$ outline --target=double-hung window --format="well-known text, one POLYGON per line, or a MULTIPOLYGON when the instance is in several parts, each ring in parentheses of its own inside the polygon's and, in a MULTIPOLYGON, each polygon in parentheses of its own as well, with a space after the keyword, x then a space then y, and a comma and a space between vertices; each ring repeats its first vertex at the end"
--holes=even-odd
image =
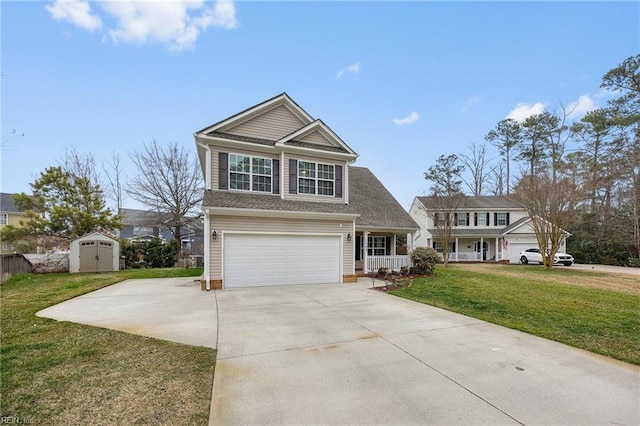
POLYGON ((305 194, 312 194, 333 196, 335 184, 335 169, 333 165, 303 161, 298 161, 298 193, 305 194))
POLYGON ((498 212, 496 216, 497 218, 496 222, 496 226, 506 226, 507 224, 507 213, 505 212, 498 212))
POLYGON ((4 213, 3 213, 1 214, 0 215, 0 225, 4 225, 8 224, 8 214, 4 213))
POLYGON ((368 249, 367 256, 386 256, 386 237, 382 236, 368 236, 368 249))
POLYGON ((272 192, 272 160, 267 158, 256 157, 234 154, 229 154, 229 188, 233 190, 241 190, 263 192, 272 192))

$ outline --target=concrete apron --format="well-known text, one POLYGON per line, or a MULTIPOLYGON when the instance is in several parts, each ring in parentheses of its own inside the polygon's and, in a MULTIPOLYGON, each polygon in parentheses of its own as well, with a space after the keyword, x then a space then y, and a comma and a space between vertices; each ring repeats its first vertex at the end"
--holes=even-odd
POLYGON ((36 316, 91 325, 185 344, 215 348, 217 337, 217 326, 215 296, 212 292, 201 292, 200 281, 194 281, 193 277, 176 278, 127 280, 55 305, 38 312, 36 316))
POLYGON ((557 343, 442 310, 367 289, 372 281, 364 280, 354 285, 317 285, 242 289, 217 291, 219 327, 219 347, 214 383, 210 425, 256 424, 522 424, 611 424, 628 425, 640 423, 640 368, 557 343))

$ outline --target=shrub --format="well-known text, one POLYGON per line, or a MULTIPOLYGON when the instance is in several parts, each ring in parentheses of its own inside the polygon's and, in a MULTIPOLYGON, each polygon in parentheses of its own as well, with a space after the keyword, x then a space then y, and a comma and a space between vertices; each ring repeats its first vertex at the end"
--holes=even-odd
POLYGON ((412 251, 411 256, 411 260, 417 273, 422 275, 426 275, 433 274, 435 269, 435 265, 439 262, 439 256, 436 250, 431 248, 423 247, 418 247, 412 251))

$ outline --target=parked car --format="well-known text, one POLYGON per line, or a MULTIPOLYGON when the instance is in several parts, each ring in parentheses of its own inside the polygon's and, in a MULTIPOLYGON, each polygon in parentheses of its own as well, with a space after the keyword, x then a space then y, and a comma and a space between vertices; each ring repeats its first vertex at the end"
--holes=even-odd
MULTIPOLYGON (((543 263, 541 250, 537 248, 532 248, 524 250, 520 254, 520 262, 523 264, 533 263, 537 263, 541 264, 543 263)), ((570 266, 574 263, 574 259, 572 255, 564 253, 556 253, 554 256, 554 264, 562 264, 565 266, 570 266)))

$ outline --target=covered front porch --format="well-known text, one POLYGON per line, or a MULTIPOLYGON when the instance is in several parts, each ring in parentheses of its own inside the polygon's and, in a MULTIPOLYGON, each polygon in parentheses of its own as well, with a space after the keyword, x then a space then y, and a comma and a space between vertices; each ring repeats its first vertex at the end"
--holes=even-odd
MULTIPOLYGON (((479 262, 490 261, 499 262, 504 259, 508 260, 508 255, 504 238, 498 235, 476 236, 461 235, 452 237, 449 244, 449 262, 479 262)), ((432 247, 440 254, 442 254, 442 246, 439 238, 433 237, 428 240, 428 246, 432 247)))
POLYGON ((404 266, 408 268, 412 266, 409 254, 412 249, 409 245, 413 242, 412 233, 405 231, 363 230, 361 231, 356 231, 355 258, 355 265, 356 273, 365 273, 377 272, 379 269, 384 268, 390 271, 400 271, 404 266))

